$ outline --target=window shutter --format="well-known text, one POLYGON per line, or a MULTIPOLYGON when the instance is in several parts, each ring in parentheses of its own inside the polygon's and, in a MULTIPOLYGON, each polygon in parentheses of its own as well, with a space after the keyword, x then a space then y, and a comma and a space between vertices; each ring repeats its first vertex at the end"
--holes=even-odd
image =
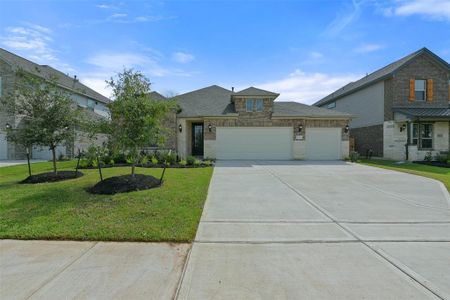
POLYGON ((433 100, 433 79, 427 79, 427 101, 430 102, 433 100))
POLYGON ((414 101, 415 99, 415 79, 410 79, 409 84, 409 101, 414 101))

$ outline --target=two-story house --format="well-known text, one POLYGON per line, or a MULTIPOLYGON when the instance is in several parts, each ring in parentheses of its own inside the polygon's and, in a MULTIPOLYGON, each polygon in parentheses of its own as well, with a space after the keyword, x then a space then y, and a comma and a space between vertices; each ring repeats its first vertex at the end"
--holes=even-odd
MULTIPOLYGON (((18 71, 26 72, 43 79, 56 78, 58 86, 68 93, 76 106, 85 109, 85 114, 93 118, 109 117, 107 106, 110 100, 81 83, 76 77, 71 77, 47 65, 40 65, 12 53, 4 49, 0 48, 0 97, 5 97, 14 91, 20 79, 17 75, 18 71)), ((20 127, 21 118, 20 116, 8 114, 6 110, 0 102, 0 159, 21 159, 25 158, 25 149, 12 143, 8 143, 6 139, 6 124, 10 124, 14 128, 20 127)), ((88 142, 82 136, 80 131, 74 142, 69 144, 62 145, 58 145, 57 152, 68 156, 73 156, 77 148, 87 148, 88 142)), ((32 158, 37 159, 51 159, 51 151, 45 148, 36 147, 32 149, 32 158)), ((101 142, 100 138, 97 142, 101 142)))
POLYGON ((191 155, 208 158, 223 159, 263 159, 280 160, 295 159, 326 160, 341 159, 349 156, 348 125, 350 118, 349 114, 311 106, 294 102, 281 102, 275 101, 279 94, 251 87, 238 92, 215 85, 183 94, 175 97, 180 109, 174 116, 170 128, 176 132, 175 137, 167 147, 175 149, 180 157, 185 157, 191 155))
POLYGON ((426 48, 423 48, 415 52, 341 88, 317 102, 315 106, 346 112, 354 116, 350 124, 351 135, 355 140, 355 150, 365 156, 370 148, 375 156, 398 160, 423 160, 429 151, 433 156, 442 152, 449 151, 450 139, 450 64, 426 48))

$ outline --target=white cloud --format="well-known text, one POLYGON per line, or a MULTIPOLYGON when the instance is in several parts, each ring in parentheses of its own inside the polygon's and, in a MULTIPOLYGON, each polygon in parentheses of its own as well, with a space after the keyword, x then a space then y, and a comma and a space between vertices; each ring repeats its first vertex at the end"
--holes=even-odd
POLYGON ((173 60, 179 63, 186 64, 184 63, 188 63, 194 60, 195 57, 191 54, 183 52, 174 52, 172 56, 173 60))
POLYGON ((322 73, 307 73, 297 69, 285 78, 273 81, 254 85, 257 87, 279 93, 281 94, 276 100, 287 101, 294 101, 309 104, 311 104, 319 100, 323 97, 331 93, 350 82, 363 77, 355 74, 347 74, 333 75, 322 73))
POLYGON ((319 52, 315 51, 311 51, 309 55, 311 59, 313 59, 318 60, 323 58, 323 54, 319 52))
POLYGON ((383 45, 377 44, 364 44, 354 49, 354 52, 359 53, 367 53, 377 51, 382 49, 385 48, 383 45))
POLYGON ((103 9, 115 9, 118 7, 113 5, 107 4, 100 4, 95 6, 98 8, 103 9))
POLYGON ((445 20, 450 21, 450 0, 410 0, 406 1, 402 0, 396 2, 395 6, 386 8, 385 11, 385 15, 390 16, 404 16, 419 15, 436 20, 445 20))
POLYGON ((336 16, 334 20, 328 25, 324 33, 325 35, 332 36, 336 36, 339 34, 347 27, 352 23, 359 18, 361 11, 361 6, 368 0, 352 0, 352 4, 351 8, 344 12, 339 12, 336 16))
POLYGON ((127 14, 123 13, 116 13, 112 15, 111 14, 111 18, 122 18, 127 17, 127 14))

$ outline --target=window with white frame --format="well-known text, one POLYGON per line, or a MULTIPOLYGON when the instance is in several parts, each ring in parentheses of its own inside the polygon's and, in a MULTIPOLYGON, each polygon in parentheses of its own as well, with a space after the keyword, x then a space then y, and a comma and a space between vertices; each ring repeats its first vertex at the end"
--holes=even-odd
POLYGON ((248 112, 252 112, 253 110, 253 101, 254 103, 253 99, 249 98, 250 99, 246 99, 246 111, 248 112))
POLYGON ((425 101, 426 99, 426 80, 425 80, 419 79, 421 80, 415 80, 415 100, 421 101, 425 101))
POLYGON ((432 149, 433 147, 433 124, 429 123, 415 123, 411 124, 411 142, 413 145, 417 145, 419 149, 432 149))
POLYGON ((263 99, 256 99, 256 111, 258 112, 262 112, 263 110, 263 99))
POLYGON ((335 108, 336 106, 336 102, 332 102, 328 104, 327 107, 329 109, 335 108))

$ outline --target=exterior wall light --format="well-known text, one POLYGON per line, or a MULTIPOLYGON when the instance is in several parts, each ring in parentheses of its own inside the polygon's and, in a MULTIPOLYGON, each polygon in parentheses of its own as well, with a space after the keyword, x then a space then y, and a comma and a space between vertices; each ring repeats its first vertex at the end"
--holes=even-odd
POLYGON ((344 133, 345 131, 346 135, 349 131, 349 125, 347 124, 344 129, 344 133))
POLYGON ((180 134, 182 131, 182 126, 180 123, 178 127, 180 134))
POLYGON ((5 126, 6 130, 8 130, 12 129, 12 126, 8 123, 7 122, 5 126))
POLYGON ((298 127, 298 133, 301 133, 303 129, 303 127, 304 126, 300 125, 298 127))
POLYGON ((400 132, 404 132, 402 131, 406 130, 406 124, 403 124, 400 128, 400 132))
POLYGON ((212 125, 210 124, 209 123, 208 128, 209 132, 213 131, 212 130, 212 125))

